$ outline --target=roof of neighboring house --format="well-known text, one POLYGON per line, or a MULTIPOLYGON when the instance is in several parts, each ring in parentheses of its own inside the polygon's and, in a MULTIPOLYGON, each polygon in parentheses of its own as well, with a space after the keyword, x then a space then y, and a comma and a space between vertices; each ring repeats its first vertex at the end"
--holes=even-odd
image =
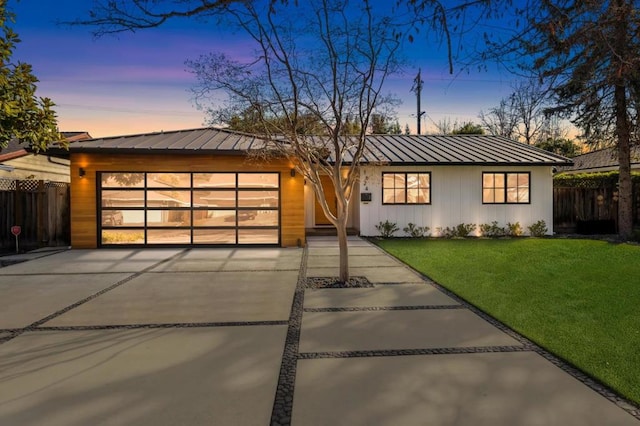
MULTIPOLYGON (((563 167, 558 171, 567 172, 601 172, 617 170, 619 166, 617 148, 611 147, 594 151, 574 157, 572 166, 563 167)), ((640 168, 640 146, 633 146, 631 149, 631 164, 632 168, 640 168)))
MULTIPOLYGON (((21 143, 16 139, 11 139, 8 143, 7 147, 0 149, 0 161, 6 161, 21 157, 30 154, 27 144, 21 143)), ((82 131, 76 131, 72 132, 61 132, 61 134, 69 143, 91 139, 91 137, 88 132, 82 131)), ((46 151, 42 153, 46 154, 46 151)))
MULTIPOLYGON (((555 154, 499 136, 479 135, 448 135, 444 136, 428 135, 368 135, 368 146, 362 161, 364 163, 410 164, 421 165, 472 165, 476 164, 523 165, 570 165, 571 160, 555 154)), ((264 147, 264 142, 259 136, 213 128, 194 129, 100 138, 91 140, 70 146, 70 152, 137 153, 213 153, 240 154, 248 150, 264 147)), ((348 163, 351 158, 345 158, 348 163)))

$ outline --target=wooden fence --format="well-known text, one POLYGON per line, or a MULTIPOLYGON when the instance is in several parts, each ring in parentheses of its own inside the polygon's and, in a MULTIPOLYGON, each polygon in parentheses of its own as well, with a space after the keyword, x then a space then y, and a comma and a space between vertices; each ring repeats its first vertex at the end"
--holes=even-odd
POLYGON ((11 233, 11 226, 16 225, 21 226, 22 231, 19 237, 20 249, 29 249, 48 246, 68 246, 70 242, 70 197, 69 184, 65 183, 29 180, 22 181, 0 180, 0 248, 4 251, 15 250, 15 238, 11 233))
MULTIPOLYGON (((554 232, 561 233, 604 234, 617 233, 618 215, 618 195, 617 188, 610 187, 596 188, 554 187, 554 232)), ((634 225, 640 225, 640 185, 634 185, 633 192, 633 219, 634 225)))

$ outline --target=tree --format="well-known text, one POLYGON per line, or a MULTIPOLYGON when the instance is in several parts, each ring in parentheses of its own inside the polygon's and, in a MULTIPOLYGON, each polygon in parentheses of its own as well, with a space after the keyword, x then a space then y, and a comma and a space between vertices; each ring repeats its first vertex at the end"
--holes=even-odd
POLYGON ((508 60, 516 59, 520 67, 535 71, 549 85, 555 105, 545 110, 569 119, 582 130, 587 141, 600 142, 610 140, 618 146, 619 174, 618 228, 621 239, 628 239, 632 233, 632 193, 630 167, 630 147, 633 140, 638 141, 638 102, 640 90, 640 41, 637 35, 640 30, 640 8, 634 0, 538 0, 522 9, 520 18, 526 18, 527 25, 517 34, 502 42, 493 43, 492 55, 508 60))
POLYGON ((580 154, 580 147, 575 143, 571 140, 566 138, 548 138, 547 140, 538 142, 535 146, 541 149, 560 155, 567 157, 574 157, 580 154))
POLYGON ((244 63, 215 53, 187 62, 199 81, 195 91, 200 102, 206 102, 210 95, 222 91, 228 95, 228 108, 253 109, 266 141, 264 148, 251 154, 267 161, 275 156, 289 158, 312 187, 325 215, 337 230, 340 252, 340 281, 348 281, 347 219, 354 186, 358 178, 358 165, 366 146, 366 133, 372 123, 375 111, 389 104, 392 99, 381 92, 387 77, 398 70, 397 52, 400 46, 394 22, 383 14, 374 14, 372 5, 365 1, 352 3, 332 0, 316 0, 302 6, 289 6, 285 14, 276 5, 264 6, 249 2, 228 7, 229 24, 251 37, 257 49, 257 57, 244 63), (322 130, 312 137, 300 131, 300 119, 311 115, 321 124, 322 130), (337 203, 336 214, 329 209, 325 190, 334 190, 337 203), (329 176, 334 189, 323 188, 321 175, 329 176))
POLYGON ((12 63, 11 59, 16 45, 20 40, 18 36, 7 24, 14 21, 14 15, 6 10, 6 0, 0 0, 0 30, 2 34, 0 42, 0 151, 8 145, 9 141, 15 138, 21 143, 28 144, 36 152, 46 149, 51 142, 58 141, 62 139, 57 129, 56 115, 53 109, 54 103, 49 99, 36 96, 36 84, 39 80, 33 75, 31 65, 24 63, 12 63))
POLYGON ((557 114, 550 114, 547 110, 551 106, 547 90, 543 89, 540 83, 533 79, 528 79, 513 85, 513 92, 507 97, 502 99, 497 107, 492 108, 486 113, 482 110, 479 115, 483 126, 493 135, 498 135, 521 141, 525 143, 535 145, 545 142, 549 139, 561 139, 567 137, 568 131, 559 118, 557 114))
POLYGON ((490 108, 488 112, 480 111, 479 116, 481 123, 488 132, 492 135, 503 136, 514 140, 519 122, 515 109, 512 96, 501 100, 498 106, 490 108))
POLYGON ((392 117, 386 114, 378 113, 373 113, 371 117, 371 121, 370 126, 371 130, 370 133, 375 134, 401 134, 402 132, 397 118, 392 117))
POLYGON ((475 134, 480 135, 484 134, 484 130, 481 125, 471 122, 464 122, 460 127, 456 127, 452 130, 451 134, 475 134))
POLYGON ((535 79, 517 83, 511 96, 511 103, 519 123, 515 130, 516 135, 527 144, 531 145, 535 143, 545 125, 546 121, 544 110, 546 98, 546 91, 535 79))

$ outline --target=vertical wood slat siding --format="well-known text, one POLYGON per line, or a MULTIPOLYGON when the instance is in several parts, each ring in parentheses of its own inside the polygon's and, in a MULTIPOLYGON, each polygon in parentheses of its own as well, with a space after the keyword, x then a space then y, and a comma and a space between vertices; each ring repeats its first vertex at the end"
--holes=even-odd
MULTIPOLYGON (((436 228, 454 227, 462 223, 482 224, 497 221, 500 226, 505 226, 507 222, 519 222, 524 229, 539 220, 544 220, 550 232, 553 220, 553 193, 551 167, 543 166, 533 167, 519 166, 370 166, 361 168, 360 187, 362 192, 371 192, 373 201, 367 203, 360 202, 360 235, 369 236, 380 235, 375 225, 388 220, 396 224, 401 230, 409 223, 430 227, 431 234, 436 234, 436 228), (382 205, 382 172, 431 172, 431 205, 382 205), (482 172, 530 172, 530 204, 482 204, 482 172)), ((404 236, 404 232, 400 231, 395 236, 404 236)))
POLYGON ((290 171, 292 167, 290 161, 280 160, 257 164, 241 156, 192 155, 132 154, 97 154, 75 153, 71 156, 71 245, 75 248, 96 248, 98 242, 97 223, 96 172, 102 171, 119 172, 280 172, 281 243, 282 247, 290 247, 305 243, 304 212, 304 180, 300 174, 291 178, 290 171), (82 167, 86 171, 86 175, 80 179, 78 170, 82 167))

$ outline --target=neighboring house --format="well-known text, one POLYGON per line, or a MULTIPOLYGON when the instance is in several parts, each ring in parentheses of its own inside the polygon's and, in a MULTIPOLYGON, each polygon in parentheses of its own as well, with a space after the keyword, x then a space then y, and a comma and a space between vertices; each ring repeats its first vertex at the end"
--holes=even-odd
MULTIPOLYGON (((60 155, 71 156, 71 197, 72 247, 89 248, 117 245, 151 246, 174 245, 260 245, 297 246, 305 243, 306 229, 327 226, 328 222, 316 204, 311 187, 286 159, 265 162, 247 161, 245 152, 263 145, 259 137, 218 129, 206 128, 97 139, 70 146, 69 152, 58 150, 60 155)), ((571 160, 505 138, 478 135, 427 136, 369 136, 370 147, 360 168, 360 179, 350 207, 349 226, 368 236, 378 234, 375 225, 388 219, 403 228, 409 222, 434 229, 463 223, 520 222, 524 227, 540 220, 552 225, 552 168, 571 164, 571 160)))
MULTIPOLYGON (((572 159, 573 165, 558 168, 558 172, 571 173, 588 173, 601 172, 618 171, 619 167, 617 148, 611 147, 609 148, 601 149, 577 156, 572 159)), ((631 167, 632 171, 640 171, 640 146, 636 145, 631 148, 631 167)))
MULTIPOLYGON (((24 144, 20 144, 17 140, 11 140, 6 148, 0 150, 0 178, 4 178, 14 180, 45 180, 59 182, 70 182, 69 173, 69 161, 63 158, 59 158, 49 155, 45 152, 35 155, 27 150, 28 146, 24 144)), ((62 136, 71 143, 92 138, 87 132, 62 132, 62 136)))

